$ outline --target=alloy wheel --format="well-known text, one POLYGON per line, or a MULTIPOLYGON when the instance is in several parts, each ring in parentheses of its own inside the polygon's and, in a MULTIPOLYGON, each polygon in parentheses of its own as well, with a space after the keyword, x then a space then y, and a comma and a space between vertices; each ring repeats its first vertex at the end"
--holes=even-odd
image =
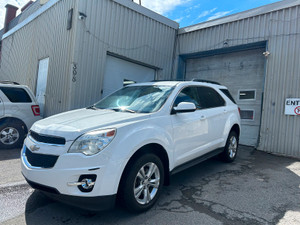
POLYGON ((154 163, 150 162, 141 167, 136 176, 133 189, 135 198, 138 203, 143 205, 147 204, 152 200, 153 200, 156 195, 157 194, 160 182, 160 174, 158 166, 154 163))
POLYGON ((228 150, 229 156, 230 158, 234 158, 236 154, 237 150, 237 140, 235 136, 232 136, 230 139, 228 150))
POLYGON ((12 145, 18 141, 19 139, 19 133, 17 129, 12 127, 7 127, 3 129, 0 133, 0 140, 3 144, 8 145, 12 145))

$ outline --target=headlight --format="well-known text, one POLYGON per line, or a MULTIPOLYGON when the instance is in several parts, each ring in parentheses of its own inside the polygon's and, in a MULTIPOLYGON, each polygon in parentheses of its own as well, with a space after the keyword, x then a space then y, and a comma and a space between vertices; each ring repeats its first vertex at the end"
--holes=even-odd
POLYGON ((116 129, 108 129, 104 130, 95 130, 84 134, 74 141, 70 148, 68 152, 71 153, 82 153, 86 155, 92 155, 96 154, 101 151, 112 141, 115 136, 116 132, 116 129))

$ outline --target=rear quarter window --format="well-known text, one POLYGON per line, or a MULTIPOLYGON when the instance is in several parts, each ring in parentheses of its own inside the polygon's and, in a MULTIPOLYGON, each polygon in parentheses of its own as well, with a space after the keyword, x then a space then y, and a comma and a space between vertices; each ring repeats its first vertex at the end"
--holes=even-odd
POLYGON ((205 109, 206 108, 213 108, 225 106, 225 100, 221 97, 219 93, 213 89, 208 87, 198 87, 198 93, 199 95, 201 108, 205 109))
POLYGON ((220 89, 234 104, 236 104, 236 103, 232 96, 228 90, 229 89, 220 89))
POLYGON ((0 87, 0 89, 11 102, 16 103, 31 103, 32 101, 30 97, 27 92, 23 89, 22 88, 8 87, 0 87))

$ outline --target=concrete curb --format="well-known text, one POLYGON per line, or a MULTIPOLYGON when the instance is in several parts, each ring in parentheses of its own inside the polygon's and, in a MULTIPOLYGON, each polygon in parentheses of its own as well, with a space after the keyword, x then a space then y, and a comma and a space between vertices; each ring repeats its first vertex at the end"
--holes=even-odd
POLYGON ((6 189, 14 187, 24 186, 28 186, 29 187, 28 183, 24 180, 24 181, 15 182, 6 184, 1 184, 0 186, 0 190, 5 188, 6 189))

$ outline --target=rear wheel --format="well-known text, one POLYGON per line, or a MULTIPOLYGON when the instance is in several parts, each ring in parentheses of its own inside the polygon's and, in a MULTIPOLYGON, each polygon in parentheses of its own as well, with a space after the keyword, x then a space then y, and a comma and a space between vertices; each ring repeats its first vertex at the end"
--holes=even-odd
POLYGON ((224 150, 220 155, 220 157, 223 161, 228 162, 233 162, 235 159, 237 154, 238 148, 238 136, 236 132, 235 131, 231 131, 229 134, 224 150))
POLYGON ((154 205, 158 198, 160 194, 163 185, 164 177, 164 172, 163 165, 159 157, 153 154, 145 154, 131 164, 128 171, 124 175, 121 186, 120 192, 123 203, 128 210, 135 212, 141 212, 150 209, 154 205))
POLYGON ((5 123, 1 125, 0 126, 0 148, 3 149, 9 149, 16 148, 21 146, 24 140, 25 136, 25 132, 20 123, 16 122, 14 123, 5 123))

